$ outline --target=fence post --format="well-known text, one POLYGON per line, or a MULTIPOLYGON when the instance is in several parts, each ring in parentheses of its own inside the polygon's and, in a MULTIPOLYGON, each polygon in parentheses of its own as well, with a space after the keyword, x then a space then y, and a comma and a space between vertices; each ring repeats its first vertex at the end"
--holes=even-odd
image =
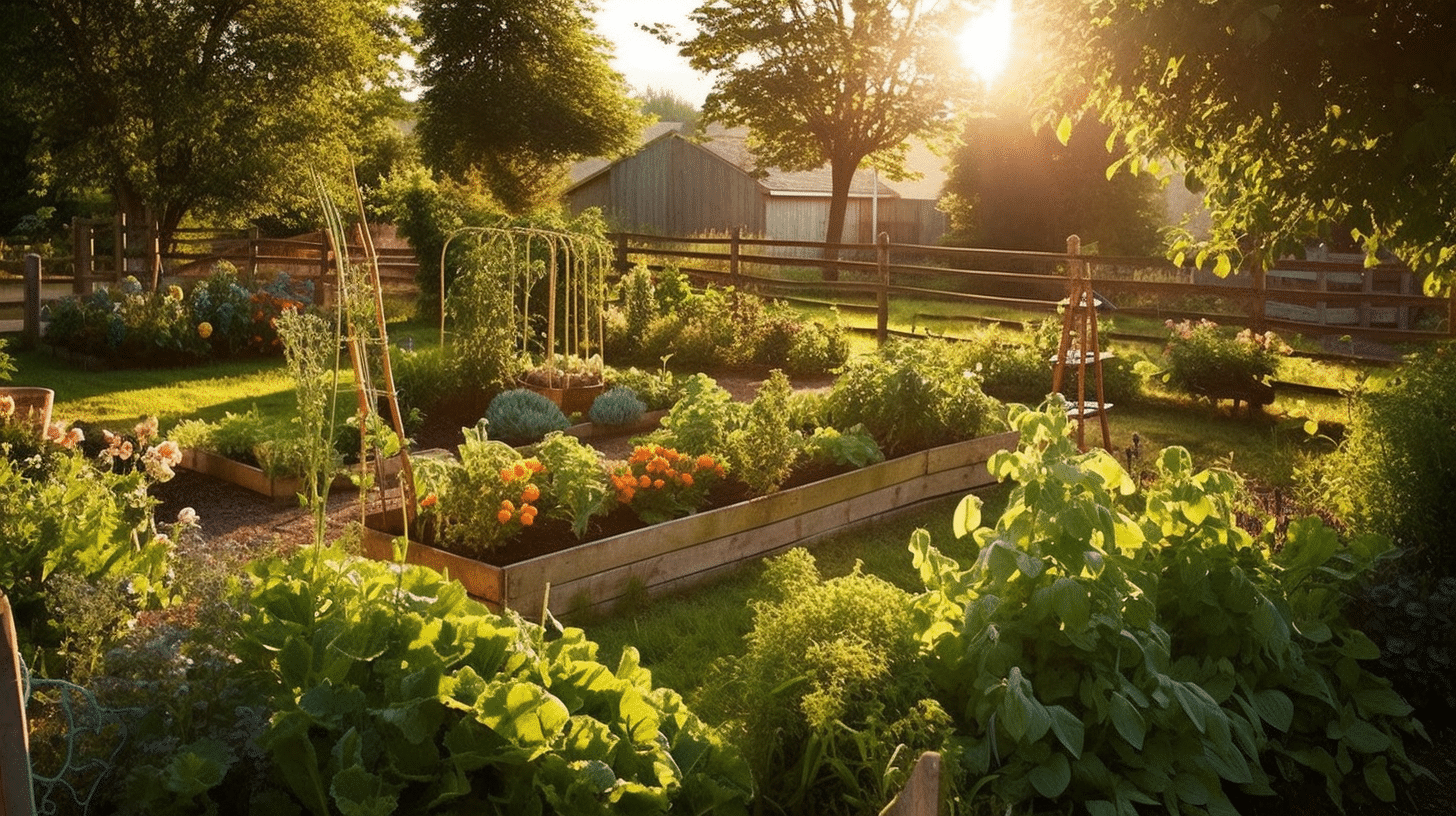
POLYGON ((72 223, 73 243, 73 293, 84 295, 90 292, 90 281, 93 275, 93 253, 92 230, 90 222, 75 216, 72 223))
POLYGON ((888 341, 888 315, 890 276, 889 269, 889 237, 887 232, 881 232, 877 238, 877 263, 879 278, 876 339, 878 345, 882 346, 888 341))
POLYGON ((259 250, 260 230, 255 225, 248 229, 247 235, 248 245, 247 279, 251 281, 256 279, 259 250))
POLYGON ((34 347, 40 339, 40 323, 42 284, 42 269, 41 256, 34 253, 25 255, 24 262, 23 338, 26 345, 34 347))
POLYGON ((616 235, 615 258, 615 267, 619 275, 628 272, 630 268, 628 260, 628 242, 626 233, 619 233, 616 235))
POLYGON ((734 226, 730 234, 730 262, 729 267, 731 284, 737 289, 741 288, 739 284, 740 266, 740 245, 742 230, 740 226, 734 226))

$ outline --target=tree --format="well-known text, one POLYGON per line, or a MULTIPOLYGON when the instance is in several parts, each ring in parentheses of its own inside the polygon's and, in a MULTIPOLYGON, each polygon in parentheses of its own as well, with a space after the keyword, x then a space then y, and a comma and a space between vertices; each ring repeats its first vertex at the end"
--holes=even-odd
POLYGON ((494 196, 515 212, 555 200, 566 164, 582 158, 620 154, 634 146, 643 122, 621 76, 608 66, 608 43, 596 34, 585 0, 418 0, 422 96, 419 129, 426 162, 458 176, 474 168, 482 173, 494 196))
POLYGON ((998 105, 995 115, 967 118, 960 145, 954 152, 940 205, 950 221, 949 244, 994 248, 1062 252, 1068 235, 1079 234, 1085 247, 1095 244, 1101 254, 1144 255, 1157 251, 1163 218, 1161 188, 1150 175, 1119 174, 1109 179, 1104 171, 1111 160, 1105 146, 1106 126, 1081 126, 1064 146, 1048 128, 1031 129, 1026 107, 1013 100, 998 105))
POLYGON ((1112 127, 1122 155, 1117 164, 1138 169, 1150 163, 1147 157, 1171 156, 1186 167, 1192 186, 1201 185, 1214 217, 1213 237, 1200 247, 1200 261, 1211 255, 1221 273, 1238 267, 1244 255, 1255 252, 1265 262, 1286 252, 1298 253, 1309 238, 1348 231, 1372 253, 1386 247, 1414 267, 1450 280, 1456 265, 1456 67, 1447 50, 1456 28, 1456 4, 1408 0, 1336 0, 1274 3, 1269 0, 1047 0, 1038 7, 1039 27, 1051 38, 1043 50, 1057 55, 1047 101, 1066 129, 1079 116, 1096 110, 1112 127))
POLYGON ((695 129, 699 119, 699 111, 692 103, 668 89, 656 89, 648 87, 638 98, 643 113, 663 122, 679 122, 684 124, 687 130, 695 129))
POLYGON ((302 206, 313 196, 307 171, 339 164, 350 153, 366 100, 395 93, 389 83, 403 45, 403 21, 386 0, 0 0, 0 18, 8 22, 0 38, 0 53, 9 69, 3 81, 37 135, 32 172, 42 184, 78 189, 93 184, 107 188, 135 224, 155 219, 165 248, 185 216, 196 212, 218 217, 247 217, 281 208, 302 206))
MULTIPOLYGON (((791 171, 830 166, 832 184, 826 241, 832 245, 841 238, 852 176, 866 160, 891 179, 904 178, 907 138, 946 135, 951 107, 976 88, 954 53, 950 40, 965 18, 965 2, 936 3, 905 0, 717 0, 698 7, 689 17, 700 29, 696 36, 679 44, 695 69, 715 75, 715 84, 704 105, 704 118, 749 127, 761 165, 791 171)), ((832 249, 826 249, 826 260, 837 257, 832 249)))

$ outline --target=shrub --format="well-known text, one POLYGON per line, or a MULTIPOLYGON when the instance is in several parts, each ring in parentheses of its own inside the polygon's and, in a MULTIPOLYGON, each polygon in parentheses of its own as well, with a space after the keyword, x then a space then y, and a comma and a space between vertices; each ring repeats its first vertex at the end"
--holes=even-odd
POLYGON ((601 394, 593 402, 589 411, 589 419, 594 423, 615 426, 624 426, 633 424, 640 420, 646 411, 646 406, 630 387, 614 386, 601 394))
POLYGON ((194 322, 200 329, 204 323, 209 327, 201 332, 207 335, 204 339, 210 347, 214 356, 226 357, 238 354, 249 348, 253 335, 252 292, 238 281, 236 266, 223 260, 214 265, 212 273, 207 280, 196 285, 190 295, 189 303, 194 322))
POLYGON ((805 454, 810 460, 830 465, 860 468, 883 461, 885 456, 872 436, 860 424, 843 431, 830 427, 816 427, 804 443, 805 454))
POLYGON ((428 411, 439 404, 445 397, 454 393, 459 389, 459 384, 454 375, 450 356, 445 349, 436 346, 415 350, 395 350, 390 357, 395 386, 402 409, 406 411, 413 409, 428 411))
POLYGON ((776 368, 762 384, 755 398, 748 408, 742 427, 728 432, 726 450, 735 477, 746 485, 754 495, 766 495, 776 490, 790 474, 802 451, 803 437, 799 430, 791 425, 790 400, 793 390, 789 379, 776 368))
POLYGON ((764 599, 754 602, 754 620, 743 655, 719 660, 712 668, 704 705, 718 710, 742 735, 739 741, 756 775, 761 801, 775 812, 815 814, 876 813, 903 783, 908 766, 921 751, 941 746, 949 719, 929 697, 931 689, 920 653, 920 634, 913 610, 914 597, 879 578, 863 574, 858 566, 849 575, 822 581, 812 556, 800 548, 767 562, 762 583, 770 588, 764 599))
POLYGON ((789 372, 798 374, 829 373, 845 364, 849 356, 849 344, 845 328, 838 322, 837 318, 827 322, 816 320, 799 323, 798 331, 794 335, 783 362, 789 372))
POLYGON ((629 338, 641 338, 653 320, 660 315, 650 270, 644 265, 639 263, 623 276, 620 282, 622 307, 625 320, 625 332, 629 338))
POLYGON ((1231 338, 1220 331, 1217 324, 1207 321, 1174 323, 1170 319, 1166 324, 1173 333, 1164 351, 1167 367, 1163 375, 1165 381, 1193 395, 1221 395, 1227 386, 1262 381, 1278 372, 1281 357, 1291 350, 1272 332, 1258 334, 1244 329, 1231 338))
POLYGON ((497 394, 487 406, 486 420, 492 436, 510 444, 519 445, 541 440, 548 432, 565 430, 570 423, 559 407, 545 396, 527 389, 514 389, 497 394))
POLYGON ((353 558, 334 547, 256 563, 231 602, 244 610, 229 636, 218 643, 193 642, 190 653, 220 652, 219 659, 199 662, 175 703, 153 697, 134 722, 139 738, 110 804, 121 813, 218 812, 222 810, 280 813, 677 813, 746 814, 753 781, 740 755, 686 708, 679 694, 656 687, 629 648, 614 672, 597 661, 597 647, 577 628, 546 630, 511 613, 497 615, 467 597, 462 587, 425 568, 353 558))
POLYGON ((968 366, 965 350, 945 340, 898 341, 885 345, 874 355, 854 360, 842 370, 828 398, 827 411, 830 424, 839 428, 862 424, 889 453, 899 453, 972 438, 989 431, 996 423, 996 402, 982 393, 977 375, 968 366))

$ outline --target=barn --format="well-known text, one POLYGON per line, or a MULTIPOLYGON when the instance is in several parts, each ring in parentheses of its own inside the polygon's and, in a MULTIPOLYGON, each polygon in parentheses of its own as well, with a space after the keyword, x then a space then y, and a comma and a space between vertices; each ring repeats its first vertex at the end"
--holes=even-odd
MULTIPOLYGON (((747 129, 710 126, 704 134, 686 133, 678 123, 657 123, 644 132, 643 145, 634 153, 616 161, 590 160, 572 167, 566 198, 573 213, 592 207, 600 208, 614 229, 661 235, 679 236, 724 233, 736 227, 748 234, 778 240, 823 242, 827 227, 830 187, 829 167, 804 172, 760 171, 747 142, 747 129)), ((929 151, 915 151, 924 178, 914 183, 888 183, 869 170, 860 170, 853 179, 842 241, 849 243, 872 243, 876 232, 885 232, 897 243, 937 243, 946 228, 944 215, 934 207, 944 173, 929 151)))

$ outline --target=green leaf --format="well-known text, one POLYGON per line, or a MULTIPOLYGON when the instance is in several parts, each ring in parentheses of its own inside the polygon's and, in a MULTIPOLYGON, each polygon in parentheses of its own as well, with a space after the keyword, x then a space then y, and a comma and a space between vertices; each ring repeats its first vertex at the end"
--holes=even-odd
POLYGON ((1219 253, 1215 264, 1214 273, 1218 278, 1227 278, 1232 272, 1232 262, 1230 256, 1225 253, 1219 253))
POLYGON ((964 497, 957 506, 952 519, 953 531, 957 539, 961 538, 977 529, 981 524, 981 517, 982 500, 973 494, 964 497))
POLYGON ((533 757, 548 751, 553 741, 569 720, 569 712, 564 704, 541 687, 532 683, 510 680, 494 683, 481 697, 476 707, 478 721, 512 744, 524 750, 533 757))
POLYGON ((1386 802, 1394 802, 1396 798, 1396 793, 1394 785, 1388 771, 1386 757, 1380 756, 1365 765, 1363 773, 1367 786, 1377 797, 1386 802))
POLYGON ((309 735, 312 719, 302 712, 295 710, 276 715, 259 741, 260 746, 269 753, 274 767, 278 769, 291 790, 315 816, 328 816, 329 809, 316 751, 309 735))
POLYGON ((1074 631, 1080 631, 1086 628, 1090 620, 1091 610, 1091 603, 1087 588, 1075 579, 1064 577, 1058 579, 1053 585, 1052 590, 1054 610, 1067 629, 1074 631))
POLYGON ((1390 688, 1357 690, 1351 696, 1363 716, 1382 715, 1398 717, 1404 717, 1410 714, 1414 709, 1396 692, 1390 688))
POLYGON ((398 793, 403 787, 388 785, 381 778, 358 765, 345 768, 335 775, 330 786, 330 794, 343 816, 392 816, 398 807, 398 793))
POLYGON ((1385 751, 1390 745, 1390 739, 1388 735, 1367 721, 1360 719, 1355 719, 1344 729, 1343 742, 1358 753, 1375 754, 1385 751))
POLYGON ((1072 133, 1073 123, 1069 115, 1064 115, 1060 121, 1056 129, 1056 136, 1059 142, 1064 146, 1068 145, 1072 133))
POLYGON ((1122 694, 1118 692, 1113 692, 1110 698, 1110 705, 1113 724, 1119 735, 1135 749, 1141 752, 1146 734, 1146 723, 1140 711, 1122 694))
POLYGON ((1051 729, 1060 742, 1074 758, 1081 758, 1085 736, 1085 727, 1081 719, 1060 704, 1046 708, 1051 717, 1051 729))
POLYGON ((1277 689, 1266 689, 1255 692, 1252 696, 1251 701, 1260 718, 1273 727, 1286 733, 1291 726, 1294 713, 1294 704, 1287 694, 1277 689))
POLYGON ((204 738, 188 745, 170 760, 162 776, 163 786, 184 801, 202 794, 221 783, 235 759, 226 746, 218 740, 204 738))
POLYGON ((1345 633, 1344 643, 1340 647, 1341 654, 1356 660, 1377 660, 1380 656, 1380 649, 1369 637, 1359 630, 1351 629, 1345 633))
POLYGON ((293 636, 288 638, 278 655, 278 665, 281 678, 286 686, 293 689, 300 689, 305 686, 313 666, 313 649, 302 637, 293 636))
POLYGON ((1049 799, 1055 799, 1065 791, 1071 780, 1071 770, 1066 755, 1059 752, 1053 752, 1047 759, 1029 771, 1027 777, 1033 787, 1040 795, 1049 799))

